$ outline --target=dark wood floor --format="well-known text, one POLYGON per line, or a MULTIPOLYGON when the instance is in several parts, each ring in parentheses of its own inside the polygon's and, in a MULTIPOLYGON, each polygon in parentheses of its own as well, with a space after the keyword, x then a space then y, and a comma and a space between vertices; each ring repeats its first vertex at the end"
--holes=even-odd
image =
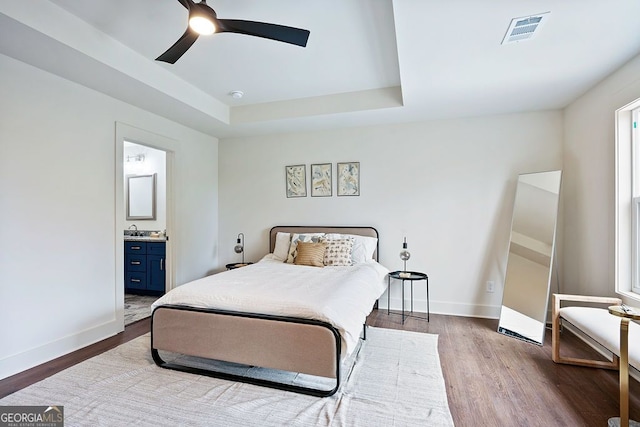
MULTIPOLYGON (((537 427, 548 426, 606 426, 608 418, 619 416, 618 385, 618 372, 554 364, 551 360, 550 331, 546 334, 545 346, 532 345, 497 333, 497 320, 432 315, 429 323, 421 319, 408 318, 403 326, 400 315, 395 314, 387 315, 385 311, 374 311, 366 323, 372 326, 439 334, 439 351, 451 412, 456 426, 533 426, 537 427)), ((150 323, 148 319, 128 326, 124 332, 66 356, 0 381, 0 398, 45 378, 68 367, 115 347, 149 331, 150 323)), ((568 333, 563 333, 563 344, 568 354, 591 354, 592 350, 568 333)), ((631 417, 640 421, 640 386, 632 379, 631 384, 631 417)))
POLYGON ((74 352, 28 370, 0 381, 0 398, 4 397, 16 391, 42 380, 69 367, 116 347, 150 331, 150 317, 134 323, 126 327, 124 332, 74 352))
MULTIPOLYGON (((618 371, 578 367, 555 364, 551 359, 551 330, 546 331, 544 346, 534 345, 497 333, 498 320, 432 315, 429 323, 423 320, 410 318, 402 326, 401 315, 387 315, 385 311, 374 311, 366 323, 373 326, 438 334, 439 353, 447 390, 450 409, 456 426, 533 426, 537 427, 550 426, 606 426, 608 418, 619 416, 618 371)), ((562 335, 563 353, 569 355, 598 356, 589 347, 566 330, 562 335)), ((636 381, 630 380, 630 411, 632 419, 640 420, 640 387, 636 381)))

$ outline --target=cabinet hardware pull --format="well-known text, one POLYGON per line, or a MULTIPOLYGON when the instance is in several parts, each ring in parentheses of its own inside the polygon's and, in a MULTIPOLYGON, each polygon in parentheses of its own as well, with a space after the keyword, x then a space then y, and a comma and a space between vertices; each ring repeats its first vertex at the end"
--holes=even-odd
POLYGON ((164 269, 164 259, 161 259, 160 262, 160 270, 163 271, 164 269))
POLYGON ((142 263, 139 261, 132 261, 131 264, 134 265, 139 265, 142 263))
POLYGON ((139 250, 142 248, 139 246, 131 246, 131 249, 134 250, 139 250))
POLYGON ((131 279, 131 282, 139 283, 141 280, 139 279, 131 279))

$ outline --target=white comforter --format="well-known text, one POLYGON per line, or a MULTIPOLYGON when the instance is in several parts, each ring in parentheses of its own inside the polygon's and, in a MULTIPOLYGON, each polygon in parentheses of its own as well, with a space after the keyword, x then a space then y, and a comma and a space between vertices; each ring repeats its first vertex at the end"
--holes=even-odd
POLYGON ((297 317, 325 321, 337 328, 341 335, 343 347, 347 354, 351 353, 355 347, 367 315, 371 312, 374 303, 384 292, 386 288, 385 276, 389 271, 377 262, 372 261, 347 267, 327 267, 321 268, 289 264, 274 260, 268 254, 259 263, 213 275, 187 283, 170 291, 152 305, 152 310, 159 305, 172 304, 266 314, 297 317))

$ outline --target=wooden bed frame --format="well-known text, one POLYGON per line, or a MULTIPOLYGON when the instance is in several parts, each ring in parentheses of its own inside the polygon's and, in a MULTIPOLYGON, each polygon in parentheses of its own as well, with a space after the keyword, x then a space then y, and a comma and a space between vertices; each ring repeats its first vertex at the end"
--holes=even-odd
MULTIPOLYGON (((238 381, 322 397, 333 395, 340 387, 341 337, 336 328, 326 322, 307 319, 173 305, 158 306, 153 312, 151 320, 151 351, 154 362, 164 368, 238 381), (215 370, 197 368, 163 360, 159 351, 165 351, 179 354, 318 376, 335 380, 335 386, 327 390, 282 383, 215 370)), ((276 226, 269 231, 270 253, 274 250, 277 232, 301 233, 335 233, 360 235, 378 238, 378 231, 371 227, 289 226, 276 226)), ((378 261, 378 245, 372 257, 378 261)))

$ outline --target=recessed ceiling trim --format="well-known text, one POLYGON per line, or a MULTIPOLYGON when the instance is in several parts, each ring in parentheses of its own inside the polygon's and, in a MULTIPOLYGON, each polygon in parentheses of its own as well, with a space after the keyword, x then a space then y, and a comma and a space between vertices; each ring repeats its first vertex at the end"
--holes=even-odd
POLYGON ((291 118, 297 118, 321 115, 356 112, 368 110, 403 107, 401 86, 391 87, 344 93, 299 99, 270 102, 231 107, 231 124, 235 125, 273 120, 281 120, 291 118))
POLYGON ((509 27, 502 41, 501 45, 532 39, 539 33, 542 26, 548 19, 550 13, 549 11, 533 15, 511 19, 512 20, 509 27))

